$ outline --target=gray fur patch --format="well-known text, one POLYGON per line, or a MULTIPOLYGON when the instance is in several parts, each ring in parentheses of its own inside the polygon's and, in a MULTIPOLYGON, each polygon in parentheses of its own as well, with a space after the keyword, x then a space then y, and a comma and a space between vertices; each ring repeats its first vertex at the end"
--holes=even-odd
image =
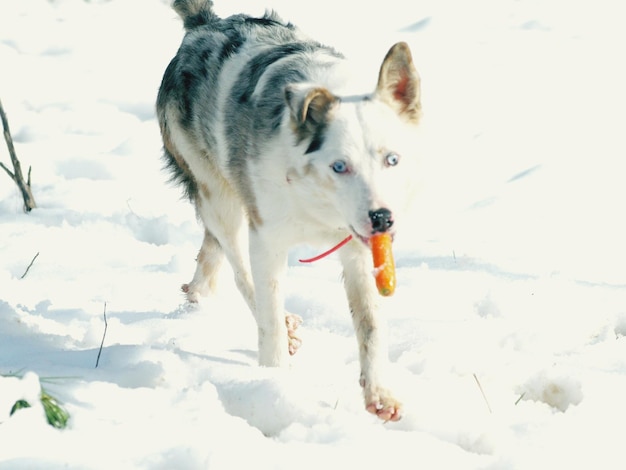
MULTIPOLYGON (((339 53, 314 41, 304 39, 293 25, 284 22, 274 13, 268 13, 259 19, 240 14, 224 19, 217 18, 211 10, 211 3, 200 0, 178 0, 175 4, 176 10, 183 18, 188 31, 177 53, 165 72, 157 100, 158 115, 163 129, 166 124, 165 110, 169 106, 175 106, 178 122, 194 141, 198 141, 209 159, 217 150, 216 122, 224 123, 225 135, 229 151, 228 160, 230 177, 249 211, 253 212, 255 203, 247 175, 248 161, 259 157, 265 144, 276 135, 287 111, 287 104, 284 91, 287 86, 312 80, 312 71, 327 65, 329 57, 339 59, 343 58, 339 53), (238 60, 237 54, 250 43, 262 45, 258 53, 247 61, 233 84, 229 98, 223 107, 223 115, 219 114, 218 102, 220 77, 225 63, 230 60, 238 60), (319 56, 325 57, 325 65, 319 62, 319 56)), ((186 193, 191 197, 198 189, 193 178, 181 164, 172 149, 165 149, 165 159, 176 180, 184 185, 186 193)), ((299 141, 305 138, 311 139, 310 152, 320 147, 322 140, 320 133, 304 132, 297 133, 299 141)))

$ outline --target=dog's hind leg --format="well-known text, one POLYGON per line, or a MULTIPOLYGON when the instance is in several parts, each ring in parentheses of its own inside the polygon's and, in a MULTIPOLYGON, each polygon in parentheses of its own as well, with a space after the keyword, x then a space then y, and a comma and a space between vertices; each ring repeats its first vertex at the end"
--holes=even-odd
POLYGON ((182 286, 182 289, 185 293, 189 302, 195 303, 199 301, 199 296, 205 296, 216 289, 217 274, 223 262, 224 254, 219 242, 206 227, 204 237, 197 259, 196 271, 191 282, 182 286))
MULTIPOLYGON (((249 230, 247 217, 238 198, 227 185, 223 185, 219 191, 215 190, 210 193, 207 188, 202 188, 196 198, 196 208, 199 216, 206 228, 204 241, 198 259, 195 276, 191 283, 183 287, 187 294, 187 298, 192 302, 197 301, 199 296, 208 293, 215 282, 220 262, 225 255, 233 271, 236 285, 251 311, 258 325, 263 325, 268 318, 266 307, 258 309, 251 272, 249 252, 256 258, 270 255, 265 248, 250 250, 248 236, 249 230)), ((296 353, 302 342, 295 332, 303 321, 299 316, 284 312, 282 304, 276 314, 280 325, 269 328, 279 336, 267 343, 278 342, 273 347, 281 351, 285 350, 291 355, 296 353)), ((278 365, 285 361, 262 358, 261 365, 278 365)), ((260 349, 263 350, 271 349, 272 345, 260 349)), ((274 318, 274 312, 270 316, 270 323, 274 318)), ((261 295, 263 306, 265 296, 261 295)), ((260 331, 265 331, 265 327, 260 327, 260 331)), ((276 353, 267 353, 275 357, 276 353)), ((265 335, 260 332, 260 338, 265 335)), ((220 181, 217 177, 213 181, 220 181)), ((266 266, 272 262, 265 262, 266 266)))
POLYGON ((206 228, 205 237, 198 261, 195 278, 190 285, 196 285, 196 279, 205 286, 205 292, 209 290, 210 285, 215 282, 219 263, 209 267, 204 263, 207 258, 217 262, 218 253, 215 248, 219 248, 220 261, 225 256, 229 262, 233 271, 236 285, 251 311, 255 313, 255 305, 254 292, 248 259, 243 255, 247 242, 246 232, 247 230, 246 217, 237 198, 227 187, 223 187, 220 191, 210 195, 206 190, 199 194, 196 199, 196 206, 199 216, 206 228))

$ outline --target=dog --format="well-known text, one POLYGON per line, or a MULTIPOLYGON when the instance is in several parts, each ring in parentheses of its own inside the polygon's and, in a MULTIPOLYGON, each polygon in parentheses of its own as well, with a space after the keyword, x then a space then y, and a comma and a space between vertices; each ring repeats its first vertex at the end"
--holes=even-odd
POLYGON ((157 97, 157 112, 164 148, 164 157, 173 179, 183 187, 205 228, 193 280, 182 288, 191 303, 215 289, 216 275, 225 256, 232 267, 238 288, 253 314, 258 327, 258 354, 260 366, 284 366, 300 344, 294 332, 300 319, 285 313, 281 280, 286 271, 288 251, 295 244, 334 245, 351 234, 353 238, 338 252, 343 268, 343 280, 359 346, 360 378, 366 410, 386 421, 400 419, 403 407, 384 384, 388 360, 385 322, 377 314, 378 294, 375 285, 369 239, 375 232, 397 233, 401 211, 412 183, 411 163, 415 160, 416 130, 421 117, 420 82, 408 44, 400 42, 391 47, 369 89, 356 89, 349 78, 351 68, 346 58, 334 49, 314 41, 272 11, 259 18, 242 14, 219 18, 210 0, 176 0, 171 5, 183 20, 186 33, 178 51, 166 69, 157 97))

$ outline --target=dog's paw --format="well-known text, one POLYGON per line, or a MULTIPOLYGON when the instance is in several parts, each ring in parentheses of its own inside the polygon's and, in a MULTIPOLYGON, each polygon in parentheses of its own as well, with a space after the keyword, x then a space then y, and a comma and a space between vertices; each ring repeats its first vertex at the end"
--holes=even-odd
POLYGON ((294 314, 286 313, 285 320, 286 324, 288 333, 288 346, 290 355, 294 355, 298 350, 302 344, 302 340, 296 335, 296 331, 299 326, 303 323, 303 319, 299 316, 294 314))
POLYGON ((210 291, 208 285, 203 284, 192 281, 193 282, 183 284, 181 287, 181 291, 184 293, 186 298, 189 303, 195 304, 199 302, 201 298, 206 297, 210 291))
POLYGON ((402 405, 399 401, 392 397, 388 390, 381 388, 373 387, 375 388, 364 389, 365 402, 367 411, 375 415, 384 421, 399 421, 402 416, 402 405))
POLYGON ((185 295, 186 298, 189 303, 198 303, 199 299, 199 295, 197 291, 193 288, 191 284, 186 284, 181 285, 181 290, 185 295))

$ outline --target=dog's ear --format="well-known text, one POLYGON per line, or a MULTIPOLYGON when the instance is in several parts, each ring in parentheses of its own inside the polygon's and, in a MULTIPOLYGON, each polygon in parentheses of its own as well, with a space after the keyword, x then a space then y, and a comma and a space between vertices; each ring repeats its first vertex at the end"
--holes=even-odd
POLYGON ((328 123, 332 118, 332 111, 339 102, 339 98, 330 93, 326 88, 313 86, 293 85, 288 85, 285 89, 285 97, 290 110, 291 120, 292 127, 296 135, 299 142, 311 137, 319 135, 326 127, 328 123))
POLYGON ((420 90, 420 78, 415 68, 409 46, 404 42, 400 42, 392 46, 381 65, 376 92, 378 97, 393 108, 401 117, 412 123, 417 124, 421 113, 420 90))

